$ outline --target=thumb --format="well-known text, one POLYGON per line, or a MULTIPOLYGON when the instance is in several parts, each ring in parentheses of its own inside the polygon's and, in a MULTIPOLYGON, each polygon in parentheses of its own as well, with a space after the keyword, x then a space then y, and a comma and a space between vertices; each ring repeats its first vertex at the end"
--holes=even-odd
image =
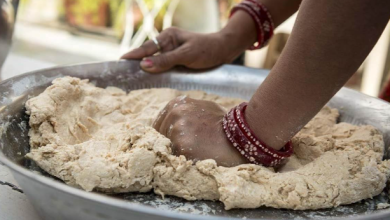
POLYGON ((142 69, 143 69, 148 72, 154 73, 158 73, 166 71, 177 65, 183 64, 183 62, 185 58, 182 53, 179 47, 178 49, 161 54, 155 56, 151 56, 146 58, 142 60, 140 64, 142 69))

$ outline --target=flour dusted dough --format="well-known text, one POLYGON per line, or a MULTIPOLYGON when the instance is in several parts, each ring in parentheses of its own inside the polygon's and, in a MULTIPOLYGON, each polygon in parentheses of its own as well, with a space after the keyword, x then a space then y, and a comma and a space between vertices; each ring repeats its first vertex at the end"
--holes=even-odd
POLYGON ((151 126, 161 109, 173 98, 184 95, 197 99, 213 100, 228 110, 242 101, 241 100, 216 96, 199 91, 189 91, 185 92, 169 89, 149 89, 132 91, 128 94, 117 88, 98 88, 79 78, 64 77, 57 79, 40 95, 27 101, 26 106, 30 119, 30 140, 31 150, 27 157, 35 161, 41 168, 70 185, 89 191, 95 190, 109 193, 132 192, 146 192, 151 190, 160 195, 172 195, 191 200, 201 199, 222 201, 227 209, 238 208, 254 208, 263 206, 292 209, 318 209, 353 203, 363 199, 373 197, 382 191, 390 174, 390 161, 382 161, 384 150, 383 138, 378 130, 371 126, 359 126, 343 123, 335 124, 338 117, 338 111, 325 106, 321 111, 293 140, 295 153, 286 165, 276 172, 271 168, 248 164, 229 168, 217 166, 214 160, 205 160, 194 163, 183 156, 173 156, 170 147, 170 140, 154 130, 151 126))

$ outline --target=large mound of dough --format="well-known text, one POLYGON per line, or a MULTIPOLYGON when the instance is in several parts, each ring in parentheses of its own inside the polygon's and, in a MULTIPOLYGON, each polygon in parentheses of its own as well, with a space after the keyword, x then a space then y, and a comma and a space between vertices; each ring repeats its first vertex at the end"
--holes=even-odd
POLYGON ((293 140, 295 153, 286 165, 276 172, 271 168, 248 164, 230 168, 217 166, 214 160, 205 160, 194 163, 183 156, 178 157, 171 154, 170 140, 154 130, 151 125, 161 109, 173 98, 184 95, 197 99, 213 100, 228 110, 243 100, 225 98, 199 91, 189 91, 185 92, 169 89, 149 89, 132 91, 128 94, 117 88, 98 88, 79 78, 64 77, 55 80, 42 94, 27 101, 26 106, 30 119, 29 123, 31 127, 29 131, 31 150, 27 157, 35 161, 41 168, 70 185, 89 191, 95 190, 109 193, 132 192, 146 192, 151 190, 160 195, 172 195, 191 200, 201 199, 222 201, 227 209, 238 208, 254 208, 263 206, 292 209, 318 209, 353 203, 363 199, 373 197, 382 191, 390 174, 390 161, 382 161, 384 150, 383 136, 373 126, 356 126, 344 123, 335 124, 339 114, 337 110, 325 107, 321 111, 293 140))

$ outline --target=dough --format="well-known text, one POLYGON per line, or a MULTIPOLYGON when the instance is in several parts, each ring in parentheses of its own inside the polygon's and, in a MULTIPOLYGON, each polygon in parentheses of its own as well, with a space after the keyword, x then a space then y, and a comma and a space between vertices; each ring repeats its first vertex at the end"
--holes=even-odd
POLYGON ((213 100, 228 110, 243 100, 222 97, 199 91, 189 91, 183 92, 171 89, 148 89, 132 91, 128 94, 118 88, 98 88, 84 80, 70 77, 57 78, 42 94, 27 101, 26 108, 29 115, 31 128, 29 132, 31 149, 27 157, 33 160, 44 170, 68 184, 89 191, 95 190, 108 193, 145 192, 152 190, 161 196, 172 195, 191 200, 201 199, 222 201, 226 209, 239 208, 254 208, 262 206, 300 210, 325 208, 353 203, 366 198, 370 198, 382 192, 390 173, 390 162, 382 159, 384 152, 384 144, 382 134, 370 125, 358 126, 345 123, 337 124, 338 110, 326 107, 293 138, 295 152, 286 165, 276 172, 271 168, 248 164, 230 168, 217 166, 214 160, 205 160, 194 163, 183 156, 173 156, 170 147, 170 140, 154 130, 151 126, 161 109, 173 98, 185 95, 197 99, 213 100))

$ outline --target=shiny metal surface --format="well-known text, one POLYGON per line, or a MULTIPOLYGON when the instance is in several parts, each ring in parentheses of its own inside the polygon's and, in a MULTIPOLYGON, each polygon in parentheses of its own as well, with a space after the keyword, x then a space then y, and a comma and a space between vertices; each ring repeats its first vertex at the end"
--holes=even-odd
MULTIPOLYGON (((90 81, 100 87, 117 86, 127 91, 135 89, 157 87, 169 87, 183 90, 200 89, 220 95, 249 99, 260 83, 264 80, 269 71, 227 65, 201 73, 190 73, 186 70, 173 70, 165 74, 157 75, 151 75, 140 70, 138 61, 118 61, 59 67, 37 71, 9 79, 0 83, 0 161, 8 166, 32 203, 40 214, 46 219, 62 220, 67 219, 99 220, 108 219, 130 220, 149 219, 153 220, 178 219, 280 219, 372 219, 379 220, 390 219, 390 210, 375 210, 376 204, 382 202, 388 202, 388 197, 386 192, 379 196, 356 204, 331 209, 312 211, 300 211, 280 210, 269 208, 262 208, 251 210, 235 210, 225 211, 221 203, 208 201, 189 202, 178 198, 169 197, 164 201, 152 193, 142 194, 136 193, 111 196, 97 193, 89 193, 66 185, 60 181, 46 174, 24 156, 29 150, 27 133, 28 129, 28 118, 24 112, 24 103, 30 97, 38 95, 49 85, 53 79, 67 75, 90 79, 90 81)), ((386 147, 390 147, 390 105, 382 101, 348 89, 342 89, 331 101, 329 105, 338 108, 342 114, 340 120, 356 124, 371 124, 380 129, 385 135, 386 147)), ((390 158, 388 149, 386 149, 386 158, 390 158)))

